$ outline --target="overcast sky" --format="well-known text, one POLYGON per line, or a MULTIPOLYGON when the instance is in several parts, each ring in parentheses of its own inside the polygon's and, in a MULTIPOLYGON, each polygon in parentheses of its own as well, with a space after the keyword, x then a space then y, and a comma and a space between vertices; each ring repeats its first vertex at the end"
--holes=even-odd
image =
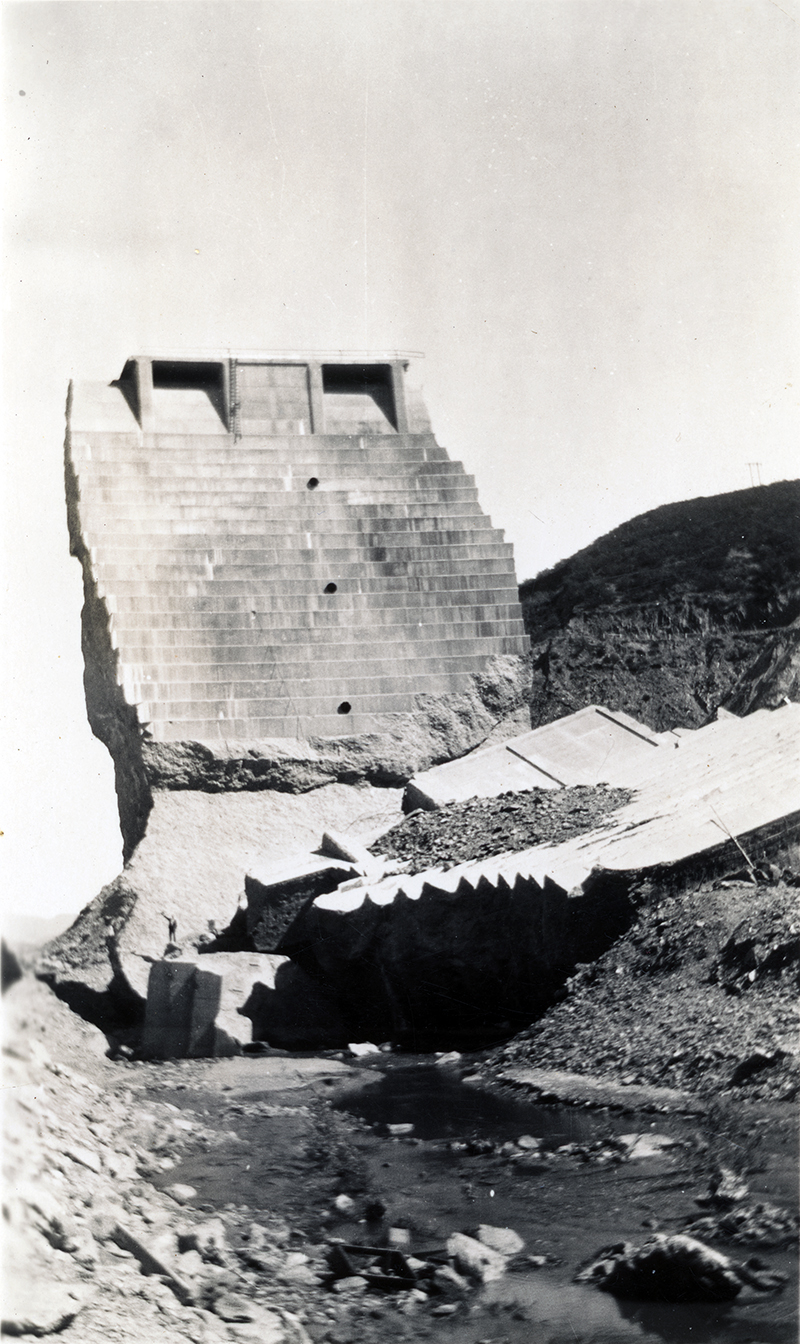
POLYGON ((112 380, 132 353, 179 347, 399 349, 424 351, 424 389, 438 440, 476 475, 484 508, 515 545, 518 578, 530 577, 629 517, 667 501, 744 488, 757 461, 763 482, 798 476, 798 8, 797 0, 246 0, 120 0, 5 4, 6 155, 4 368, 10 465, 3 621, 8 679, 3 701, 11 790, 3 821, 9 904, 44 914, 81 907, 120 867, 120 846, 110 761, 87 727, 81 682, 79 566, 68 555, 62 471, 64 401, 70 377, 112 380))

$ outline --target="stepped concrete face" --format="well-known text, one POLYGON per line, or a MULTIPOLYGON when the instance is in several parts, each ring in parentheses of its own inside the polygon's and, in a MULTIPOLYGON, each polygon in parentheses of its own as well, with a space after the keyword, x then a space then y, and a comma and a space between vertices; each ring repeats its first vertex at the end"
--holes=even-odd
MULTIPOLYGON (((74 385, 69 398, 66 473, 71 548, 84 565, 84 632, 87 702, 92 727, 114 756, 124 834, 130 850, 144 830, 151 782, 189 788, 197 753, 176 757, 175 743, 205 744, 207 756, 225 762, 213 785, 224 789, 253 744, 271 740, 359 739, 391 730, 427 702, 473 693, 490 660, 520 660, 526 649, 511 547, 480 508, 473 478, 438 445, 404 357, 273 358, 222 356, 213 359, 134 357, 110 385, 74 385)), ((440 743, 409 770, 448 757, 440 743)), ((267 769, 260 786, 276 784, 267 769)), ((245 769, 249 788, 260 782, 245 769)))

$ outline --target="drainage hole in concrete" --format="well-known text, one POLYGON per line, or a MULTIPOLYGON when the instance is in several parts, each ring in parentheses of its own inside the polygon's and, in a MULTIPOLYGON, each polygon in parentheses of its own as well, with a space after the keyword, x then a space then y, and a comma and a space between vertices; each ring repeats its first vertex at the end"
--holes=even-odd
POLYGON ((343 701, 338 705, 337 709, 337 713, 345 715, 351 713, 351 705, 348 701, 343 701))
POLYGON ((312 476, 307 482, 307 489, 312 490, 316 489, 319 484, 319 479, 312 476))
POLYGON ((325 587, 323 591, 327 594, 332 594, 336 592, 338 588, 337 584, 334 582, 329 582, 325 587))

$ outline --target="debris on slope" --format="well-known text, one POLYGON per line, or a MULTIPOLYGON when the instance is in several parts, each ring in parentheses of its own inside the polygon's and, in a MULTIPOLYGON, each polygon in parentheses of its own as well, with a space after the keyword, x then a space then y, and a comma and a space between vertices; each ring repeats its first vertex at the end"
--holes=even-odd
POLYGON ((154 1097, 140 1098, 129 1085, 131 1077, 101 1056, 102 1037, 55 999, 46 987, 27 976, 9 991, 5 1024, 6 1083, 11 1097, 5 1109, 4 1175, 6 1184, 3 1316, 2 1335, 39 1336, 55 1332, 69 1344, 103 1344, 118 1338, 181 1344, 188 1339, 210 1344, 256 1339, 265 1344, 312 1344, 303 1319, 326 1326, 324 1247, 311 1246, 280 1214, 258 1214, 229 1204, 214 1217, 195 1205, 198 1191, 175 1177, 188 1146, 213 1151, 232 1136, 204 1123, 205 1116, 154 1097), (170 1183, 160 1190, 151 1182, 168 1177, 170 1183))
POLYGON ((650 888, 639 891, 641 907, 637 921, 597 962, 580 966, 567 984, 566 996, 539 1020, 492 1056, 493 1073, 521 1064, 617 1078, 627 1085, 648 1084, 716 1095, 722 1090, 757 1099, 793 1099, 800 1088, 797 993, 800 964, 800 919, 797 912, 797 878, 787 871, 781 879, 763 886, 745 878, 705 884, 680 896, 664 898, 650 888))
POLYGON ((537 789, 447 805, 433 812, 417 812, 395 827, 372 846, 373 852, 412 863, 412 872, 420 872, 429 867, 442 868, 546 843, 554 845, 602 825, 603 820, 631 799, 631 790, 601 786, 580 786, 556 791, 537 789))
POLYGON ((601 703, 613 711, 624 711, 656 731, 668 731, 677 724, 695 729, 710 721, 719 705, 727 705, 732 691, 763 648, 764 632, 733 630, 683 630, 662 626, 661 603, 653 609, 622 614, 615 610, 589 616, 575 615, 564 629, 533 645, 533 671, 531 691, 531 721, 534 728, 592 704, 601 703))

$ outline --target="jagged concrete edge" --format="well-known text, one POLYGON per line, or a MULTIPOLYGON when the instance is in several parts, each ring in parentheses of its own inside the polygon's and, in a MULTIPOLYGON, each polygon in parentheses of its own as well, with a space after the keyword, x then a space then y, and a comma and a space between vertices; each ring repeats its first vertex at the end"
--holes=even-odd
POLYGON ((84 688, 88 720, 93 733, 107 748, 113 760, 124 860, 128 860, 144 834, 153 802, 142 753, 142 733, 136 710, 126 702, 117 674, 118 653, 112 645, 110 613, 92 572, 91 557, 82 533, 79 508, 80 491, 72 457, 70 420, 73 386, 70 381, 67 400, 64 457, 65 491, 70 552, 81 563, 84 599, 81 616, 81 639, 84 664, 84 688))
POLYGON ((224 792, 273 790, 300 794, 333 782, 355 784, 363 782, 386 787, 403 786, 416 772, 463 755, 482 743, 498 722, 529 701, 530 654, 490 656, 483 672, 471 674, 469 688, 458 694, 418 696, 416 713, 396 714, 386 731, 339 738, 288 739, 247 743, 191 741, 156 742, 145 739, 140 746, 148 783, 154 789, 224 792))

